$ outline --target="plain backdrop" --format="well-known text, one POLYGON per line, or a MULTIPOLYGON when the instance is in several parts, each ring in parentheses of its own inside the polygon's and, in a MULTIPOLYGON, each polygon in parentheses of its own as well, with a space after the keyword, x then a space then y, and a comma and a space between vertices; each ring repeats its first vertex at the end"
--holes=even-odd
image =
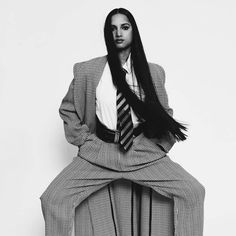
POLYGON ((169 97, 169 104, 174 110, 174 116, 177 120, 188 124, 188 141, 176 143, 168 155, 180 164, 206 187, 204 235, 210 236, 235 235, 236 189, 235 158, 236 130, 235 93, 236 25, 236 3, 232 0, 160 0, 130 1, 101 0, 97 1, 85 0, 71 0, 67 1, 57 0, 0 0, 0 172, 0 209, 1 235, 14 236, 44 236, 44 224, 39 197, 49 184, 64 167, 70 163, 77 152, 77 148, 69 144, 64 137, 63 123, 59 116, 58 109, 73 77, 72 70, 74 63, 105 55, 106 51, 103 35, 103 28, 106 15, 115 7, 124 7, 132 12, 137 22, 148 61, 160 64, 166 71, 166 87, 169 97))

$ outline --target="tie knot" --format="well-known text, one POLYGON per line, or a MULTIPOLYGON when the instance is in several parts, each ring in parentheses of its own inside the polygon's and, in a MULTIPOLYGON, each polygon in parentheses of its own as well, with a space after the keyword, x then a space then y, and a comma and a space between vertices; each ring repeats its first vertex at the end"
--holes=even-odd
POLYGON ((122 68, 122 70, 125 74, 129 72, 124 68, 122 68))

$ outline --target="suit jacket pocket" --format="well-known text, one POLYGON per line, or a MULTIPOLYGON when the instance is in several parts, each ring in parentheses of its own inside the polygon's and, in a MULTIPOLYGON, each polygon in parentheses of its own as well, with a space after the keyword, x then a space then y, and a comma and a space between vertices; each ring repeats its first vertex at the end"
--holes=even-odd
POLYGON ((148 138, 142 134, 142 135, 136 144, 137 145, 138 145, 140 149, 143 147, 145 147, 145 150, 148 151, 162 153, 166 153, 165 149, 159 144, 154 142, 154 141, 148 138))
POLYGON ((94 134, 90 134, 87 138, 83 145, 82 144, 79 148, 78 155, 82 157, 86 157, 93 156, 95 158, 98 154, 101 148, 103 141, 100 139, 94 134))

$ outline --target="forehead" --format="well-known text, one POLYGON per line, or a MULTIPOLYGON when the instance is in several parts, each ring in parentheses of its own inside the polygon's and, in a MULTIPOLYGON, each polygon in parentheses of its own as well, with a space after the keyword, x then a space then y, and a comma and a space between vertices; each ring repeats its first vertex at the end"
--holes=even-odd
POLYGON ((118 13, 118 14, 113 15, 111 18, 111 25, 118 25, 127 23, 131 24, 130 23, 126 15, 118 13))

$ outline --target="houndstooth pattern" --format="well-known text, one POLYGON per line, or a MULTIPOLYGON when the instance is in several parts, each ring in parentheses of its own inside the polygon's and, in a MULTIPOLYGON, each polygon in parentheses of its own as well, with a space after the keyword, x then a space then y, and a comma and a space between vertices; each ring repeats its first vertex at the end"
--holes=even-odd
MULTIPOLYGON (((175 142, 171 136, 167 136, 160 140, 151 140, 141 134, 134 139, 133 144, 129 151, 125 153, 120 152, 116 144, 103 142, 96 135, 95 98, 95 91, 105 65, 107 61, 107 57, 100 57, 86 62, 78 63, 74 66, 74 78, 71 83, 68 91, 66 95, 63 99, 59 111, 64 123, 65 133, 68 142, 79 147, 78 154, 74 159, 50 184, 40 197, 42 205, 42 209, 45 222, 45 228, 46 236, 71 236, 73 225, 73 221, 75 214, 75 208, 91 195, 107 186, 116 180, 125 179, 137 184, 148 187, 153 191, 166 197, 174 201, 173 215, 174 225, 174 236, 203 236, 203 211, 205 192, 204 186, 200 183, 182 167, 178 164, 170 159, 167 153, 175 142)), ((168 113, 172 115, 173 111, 168 105, 167 95, 164 86, 165 77, 163 69, 159 66, 155 64, 149 64, 155 88, 161 103, 168 113)), ((132 235, 129 230, 124 232, 118 229, 113 231, 115 224, 110 224, 102 225, 98 222, 94 222, 94 229, 100 228, 92 236, 121 236, 132 235), (101 232, 105 228, 110 230, 106 233, 101 232)), ((136 234, 153 236, 158 234, 154 227, 148 234, 136 234)), ((129 211, 131 205, 127 203, 127 208, 129 211)), ((137 227, 135 221, 133 226, 130 222, 130 226, 137 227)), ((148 215, 144 215, 145 220, 148 215)), ((161 235, 165 235, 163 230, 161 235)), ((102 208, 100 214, 102 217, 102 208)))

